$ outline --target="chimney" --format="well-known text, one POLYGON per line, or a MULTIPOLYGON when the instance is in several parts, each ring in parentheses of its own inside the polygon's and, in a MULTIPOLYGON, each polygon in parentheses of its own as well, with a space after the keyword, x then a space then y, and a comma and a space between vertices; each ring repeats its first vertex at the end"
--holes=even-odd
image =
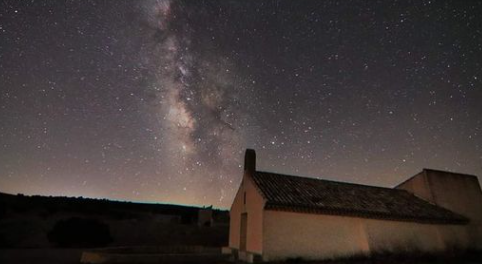
POLYGON ((256 155, 255 150, 251 149, 246 149, 245 155, 244 168, 245 173, 253 174, 256 170, 256 155))

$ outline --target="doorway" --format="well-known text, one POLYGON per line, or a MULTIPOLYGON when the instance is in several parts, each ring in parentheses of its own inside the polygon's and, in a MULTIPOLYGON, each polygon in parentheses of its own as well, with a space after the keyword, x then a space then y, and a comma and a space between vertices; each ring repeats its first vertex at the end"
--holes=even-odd
POLYGON ((242 213, 241 216, 240 235, 240 251, 246 251, 247 243, 247 213, 242 213))

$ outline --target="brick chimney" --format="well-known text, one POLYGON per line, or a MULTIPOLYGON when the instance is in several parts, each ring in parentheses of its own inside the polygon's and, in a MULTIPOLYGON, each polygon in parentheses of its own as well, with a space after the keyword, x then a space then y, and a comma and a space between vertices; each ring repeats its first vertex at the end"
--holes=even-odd
POLYGON ((244 164, 244 168, 245 174, 253 175, 256 170, 256 154, 255 150, 251 149, 246 149, 245 156, 244 164))

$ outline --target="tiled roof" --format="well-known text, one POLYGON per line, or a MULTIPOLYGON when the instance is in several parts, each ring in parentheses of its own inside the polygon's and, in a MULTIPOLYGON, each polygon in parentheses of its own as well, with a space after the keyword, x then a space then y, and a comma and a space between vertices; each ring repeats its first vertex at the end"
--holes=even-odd
POLYGON ((292 176, 256 171, 253 176, 254 181, 266 201, 265 210, 277 210, 338 215, 345 215, 379 219, 434 223, 459 224, 466 224, 468 219, 458 214, 423 200, 404 190, 386 188, 339 182, 302 177, 292 176))

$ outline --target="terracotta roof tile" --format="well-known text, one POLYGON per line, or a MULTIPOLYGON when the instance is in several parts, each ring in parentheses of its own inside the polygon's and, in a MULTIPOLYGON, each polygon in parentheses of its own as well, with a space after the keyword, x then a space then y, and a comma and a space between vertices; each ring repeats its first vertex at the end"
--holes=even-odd
POLYGON ((386 188, 339 182, 302 177, 284 175, 258 171, 253 174, 253 180, 266 200, 265 210, 279 210, 340 215, 346 215, 370 218, 395 220, 421 222, 455 224, 466 224, 468 219, 451 211, 423 200, 404 190, 386 188))

